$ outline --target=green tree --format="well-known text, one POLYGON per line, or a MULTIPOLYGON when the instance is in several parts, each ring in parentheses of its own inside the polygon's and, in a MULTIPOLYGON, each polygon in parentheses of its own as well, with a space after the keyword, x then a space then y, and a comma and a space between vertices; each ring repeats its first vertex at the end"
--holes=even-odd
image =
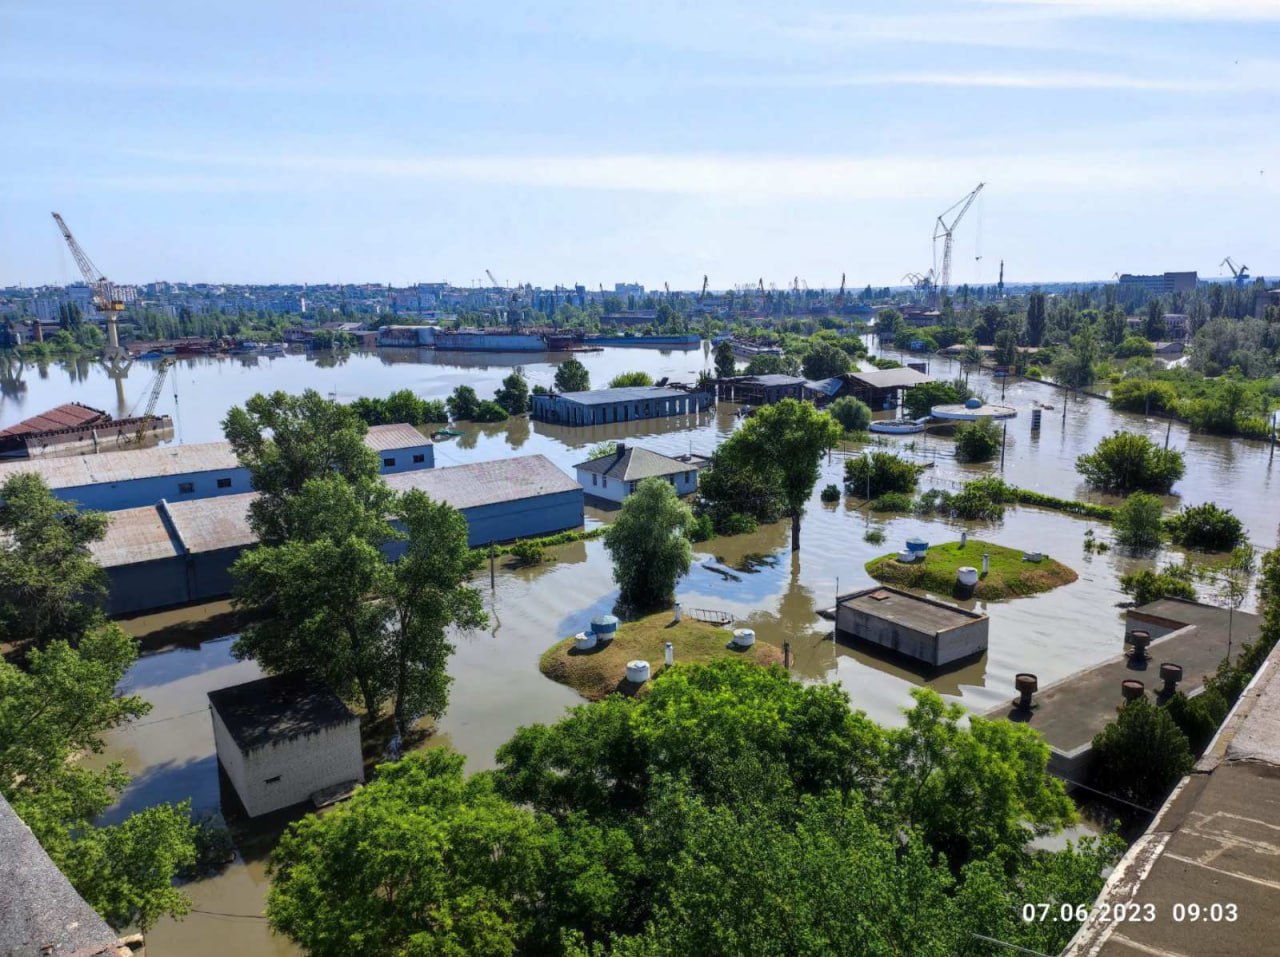
POLYGON ((1163 506, 1159 497, 1144 492, 1134 492, 1116 509, 1113 526, 1115 540, 1119 545, 1139 549, 1149 549, 1158 547, 1164 537, 1163 506))
POLYGON ((846 459, 844 467, 846 488, 852 494, 869 499, 875 499, 888 493, 912 493, 915 489, 924 466, 908 461, 893 453, 876 451, 863 455, 846 459))
POLYGON ((786 375, 797 375, 800 371, 800 363, 796 357, 791 355, 778 355, 765 353, 752 356, 743 371, 744 374, 753 376, 777 374, 786 375))
POLYGON ((998 331, 994 337, 994 345, 993 358, 998 366, 1009 367, 1016 365, 1018 357, 1018 342, 1017 333, 1011 329, 1005 328, 998 331))
POLYGON ((289 828, 274 853, 267 912, 272 929, 293 939, 314 957, 345 957, 353 953, 455 957, 512 957, 532 924, 528 903, 540 896, 545 836, 535 815, 498 797, 487 776, 464 778, 462 757, 443 749, 433 748, 379 768, 378 777, 347 802, 322 816, 309 816, 289 828))
POLYGON ((379 455, 363 441, 368 426, 353 409, 322 397, 317 391, 308 389, 298 397, 281 392, 251 397, 243 407, 233 407, 222 422, 224 433, 242 465, 249 470, 253 487, 259 493, 249 506, 250 523, 261 542, 274 545, 286 540, 291 532, 284 515, 287 499, 301 491, 307 481, 335 474, 350 482, 377 477, 379 470, 379 455))
POLYGON ((812 404, 788 398, 762 408, 722 445, 721 452, 728 462, 741 461, 761 474, 773 476, 791 519, 793 552, 799 550, 801 520, 805 506, 820 476, 822 456, 836 446, 843 436, 843 429, 827 413, 817 411, 812 404))
POLYGON ((471 421, 475 420, 479 411, 480 401, 476 392, 471 386, 458 385, 447 400, 447 406, 451 416, 455 420, 460 421, 464 420, 471 421))
POLYGON ((925 383, 912 387, 904 393, 903 404, 908 415, 914 418, 919 418, 928 415, 934 405, 964 403, 972 394, 961 378, 951 382, 937 381, 925 383))
POLYGON ((148 712, 150 707, 138 697, 118 695, 116 688, 136 658, 136 644, 115 625, 101 624, 82 635, 77 648, 60 639, 30 650, 23 669, 0 658, 0 791, 87 902, 117 929, 133 924, 147 930, 162 915, 181 916, 190 902, 172 886, 175 876, 195 861, 194 834, 187 805, 163 805, 132 815, 119 825, 98 828, 92 823, 112 804, 129 780, 118 763, 93 771, 79 758, 104 750, 104 733, 148 712))
POLYGON ((509 415, 518 415, 529 411, 529 387, 521 371, 517 369, 505 378, 500 389, 496 391, 495 400, 509 415))
POLYGON ((1228 551, 1247 542, 1243 522, 1228 509, 1219 507, 1216 503, 1209 502, 1193 506, 1186 506, 1164 523, 1173 542, 1185 547, 1211 551, 1228 551))
POLYGON ((1086 388, 1095 382, 1095 367, 1100 355, 1098 344, 1091 327, 1084 326, 1071 338, 1069 347, 1060 353, 1054 363, 1054 373, 1059 382, 1071 388, 1086 388))
POLYGON ((620 587, 622 601, 636 608, 650 607, 667 600, 673 592, 677 580, 689 570, 693 553, 685 531, 693 522, 692 511, 678 497, 670 483, 658 478, 643 479, 626 499, 617 517, 607 530, 603 541, 614 562, 614 579, 620 587))
POLYGON ((506 409, 496 401, 484 400, 479 402, 471 418, 476 422, 483 423, 489 423, 505 421, 509 417, 506 409))
POLYGON ((983 462, 992 460, 1000 451, 1003 439, 1003 430, 991 418, 983 418, 973 422, 963 423, 956 428, 955 437, 957 458, 961 461, 970 462, 983 462))
POLYGON ((811 344, 802 361, 802 373, 806 379, 817 380, 829 378, 850 371, 852 364, 847 353, 829 341, 816 341, 811 344))
POLYGON ((736 373, 736 361, 731 342, 726 339, 717 345, 714 353, 715 369, 715 376, 720 379, 733 377, 736 373))
POLYGON ((1120 579, 1121 590, 1126 594, 1132 596, 1135 605, 1141 606, 1165 597, 1181 598, 1195 602, 1197 596, 1189 566, 1168 565, 1162 570, 1157 572, 1150 569, 1144 569, 1122 575, 1120 579))
POLYGON ((1037 290, 1029 294, 1026 320, 1028 341, 1031 346, 1037 347, 1042 344, 1046 321, 1045 294, 1037 290))
POLYGON ((649 386, 653 385, 653 378, 645 371, 632 371, 616 375, 609 383, 609 388, 638 387, 649 386))
POLYGON ((571 357, 557 367, 554 379, 554 386, 556 391, 562 393, 586 391, 591 388, 589 374, 585 366, 575 358, 571 357))
POLYGON ((19 472, 0 485, 0 636, 20 651, 45 646, 59 638, 75 645, 100 619, 98 603, 105 592, 104 574, 90 553, 90 546, 104 537, 110 519, 103 513, 77 510, 74 504, 56 498, 38 475, 19 472))
POLYGON ((1115 719, 1093 739, 1093 779, 1095 787, 1126 800, 1151 808, 1159 807, 1177 782, 1190 771, 1193 761, 1187 739, 1166 711, 1155 705, 1145 696, 1126 702, 1115 719))
POLYGON ((872 420, 872 410, 866 404, 851 396, 841 396, 831 403, 827 410, 831 417, 837 421, 846 433, 866 431, 872 420))
POLYGON ((1167 493, 1186 471, 1182 454, 1176 450, 1164 449, 1145 436, 1131 432, 1117 431, 1099 442, 1092 452, 1079 456, 1076 461, 1076 469, 1092 487, 1122 493, 1137 490, 1150 492, 1167 493))

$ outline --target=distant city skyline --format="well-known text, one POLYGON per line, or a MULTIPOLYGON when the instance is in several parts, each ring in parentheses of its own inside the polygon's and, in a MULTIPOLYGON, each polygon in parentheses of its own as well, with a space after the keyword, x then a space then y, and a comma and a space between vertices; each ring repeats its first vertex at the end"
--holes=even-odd
POLYGON ((75 282, 79 276, 48 213, 60 211, 99 267, 118 284, 170 281, 240 284, 486 282, 487 268, 503 283, 699 289, 704 273, 715 290, 755 282, 823 288, 895 285, 933 265, 933 220, 982 180, 988 185, 957 231, 952 282, 994 284, 1003 257, 1007 282, 1105 281, 1116 274, 1195 270, 1208 279, 1226 275, 1225 255, 1265 277, 1280 271, 1280 3, 1273 0, 914 0, 868 3, 703 3, 417 5, 381 0, 351 6, 223 3, 216 18, 193 6, 150 3, 36 5, 0 0, 0 80, 7 90, 0 168, 0 286, 75 282))

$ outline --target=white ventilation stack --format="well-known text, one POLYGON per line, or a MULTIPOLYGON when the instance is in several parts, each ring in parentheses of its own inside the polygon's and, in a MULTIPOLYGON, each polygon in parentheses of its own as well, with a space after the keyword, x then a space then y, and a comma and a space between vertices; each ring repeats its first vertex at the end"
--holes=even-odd
POLYGON ((643 660, 633 660, 627 663, 626 672, 626 678, 628 682, 635 684, 642 684, 648 681, 650 676, 650 666, 648 662, 643 660))

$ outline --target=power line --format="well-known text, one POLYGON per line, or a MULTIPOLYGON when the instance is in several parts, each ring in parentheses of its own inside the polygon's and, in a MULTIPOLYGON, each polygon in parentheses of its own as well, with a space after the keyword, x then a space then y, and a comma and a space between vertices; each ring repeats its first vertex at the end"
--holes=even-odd
POLYGON ((189 913, 199 914, 212 917, 241 919, 265 921, 269 918, 259 914, 246 914, 223 912, 192 908, 189 913))
POLYGON ((1021 946, 986 936, 972 931, 970 936, 983 941, 1019 953, 1036 957, 1053 957, 1038 951, 1032 950, 1021 946))

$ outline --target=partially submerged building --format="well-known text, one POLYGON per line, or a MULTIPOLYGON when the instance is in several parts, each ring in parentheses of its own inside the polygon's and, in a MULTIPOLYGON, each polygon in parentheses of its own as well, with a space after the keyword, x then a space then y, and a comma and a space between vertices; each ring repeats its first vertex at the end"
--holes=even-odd
MULTIPOLYGON (((107 613, 118 616, 222 598, 232 591, 230 567, 243 550, 257 543, 247 517, 255 492, 182 502, 162 500, 155 504, 112 512, 105 537, 91 546, 92 557, 103 567, 108 579, 107 613)), ((389 475, 386 483, 397 491, 417 489, 460 510, 467 523, 472 547, 519 538, 555 534, 584 524, 584 494, 580 485, 543 456, 535 455, 389 475)))
POLYGON ((691 414, 713 408, 716 399, 710 392, 666 386, 644 386, 593 390, 576 392, 536 394, 532 396, 532 417, 541 421, 578 426, 620 423, 645 419, 691 414))
POLYGON ((863 641, 883 649, 909 658, 931 668, 938 668, 976 657, 986 651, 988 644, 989 620, 986 615, 887 586, 877 586, 839 597, 836 610, 836 637, 863 641))
POLYGON ((249 817, 255 817, 306 802, 323 803, 327 792, 349 790, 364 779, 359 719, 326 685, 297 672, 267 677, 208 693, 218 761, 249 817))
POLYGON ((840 378, 845 382, 844 386, 833 398, 848 395, 863 402, 874 410, 897 408, 902 392, 915 386, 935 381, 932 376, 909 367, 892 369, 877 369, 845 373, 840 378))
MULTIPOLYGON (((110 511, 150 506, 163 500, 175 502, 241 494, 252 491, 249 470, 241 466, 229 442, 213 442, 195 444, 131 449, 75 456, 0 463, 0 483, 23 471, 39 475, 57 497, 90 509, 110 511)), ((364 442, 379 455, 381 472, 386 475, 434 467, 433 443, 412 426, 404 424, 370 426, 364 442)))
POLYGON ((785 398, 804 399, 807 382, 803 377, 780 374, 735 376, 718 380, 717 385, 720 398, 744 404, 757 405, 773 404, 785 398))
POLYGON ((74 402, 63 404, 0 430, 0 458, 33 458, 46 455, 63 455, 79 450, 93 452, 130 446, 137 443, 140 436, 149 439, 172 437, 172 420, 166 414, 115 419, 107 412, 74 402))
POLYGON ((639 482, 649 478, 660 478, 669 482, 680 496, 691 494, 697 490, 699 470, 708 464, 709 458, 689 453, 673 457, 625 443, 617 443, 615 452, 575 465, 578 483, 589 496, 613 502, 621 502, 636 489, 639 482))

